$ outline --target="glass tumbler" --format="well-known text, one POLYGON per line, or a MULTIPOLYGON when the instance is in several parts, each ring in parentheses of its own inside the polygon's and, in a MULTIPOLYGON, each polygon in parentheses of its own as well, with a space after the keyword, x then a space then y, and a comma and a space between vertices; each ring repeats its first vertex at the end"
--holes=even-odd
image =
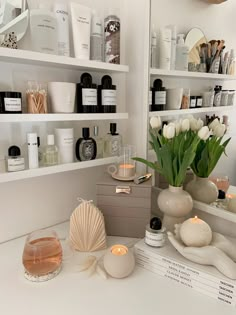
POLYGON ((62 261, 62 249, 61 244, 55 231, 49 230, 39 230, 31 233, 26 239, 23 254, 23 263, 25 270, 25 275, 26 279, 36 282, 40 282, 49 280, 53 278, 60 272, 62 261))

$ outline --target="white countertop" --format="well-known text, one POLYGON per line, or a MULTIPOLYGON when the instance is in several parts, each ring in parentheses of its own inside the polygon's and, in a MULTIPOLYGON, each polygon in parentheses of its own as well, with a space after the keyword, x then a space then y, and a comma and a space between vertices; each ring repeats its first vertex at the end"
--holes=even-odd
MULTIPOLYGON (((59 275, 50 281, 39 283, 30 282, 24 278, 23 266, 21 261, 25 238, 23 237, 0 245, 0 315, 13 315, 17 314, 32 315, 70 315, 74 314, 85 315, 163 315, 181 314, 202 315, 224 315, 235 315, 236 308, 224 304, 190 289, 178 285, 167 279, 161 277, 142 268, 136 267, 132 275, 125 279, 116 279, 108 278, 107 281, 95 274, 88 278, 86 274, 77 272, 75 260, 69 259, 68 255, 63 264, 63 268, 59 275)), ((67 237, 68 231, 68 222, 54 227, 61 239, 67 237)), ((116 243, 128 244, 130 239, 117 237, 108 237, 109 245, 116 243)), ((76 253, 76 257, 77 261, 81 260, 86 254, 76 253)), ((102 255, 102 252, 97 252, 96 255, 102 255)))

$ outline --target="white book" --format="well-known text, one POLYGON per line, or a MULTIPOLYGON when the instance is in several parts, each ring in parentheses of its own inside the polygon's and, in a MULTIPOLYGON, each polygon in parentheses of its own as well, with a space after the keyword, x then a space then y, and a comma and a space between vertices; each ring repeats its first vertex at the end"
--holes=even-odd
POLYGON ((186 259, 176 251, 176 249, 167 241, 167 245, 161 248, 154 248, 145 244, 144 240, 140 240, 135 246, 135 251, 137 263, 138 265, 169 279, 190 288, 226 303, 236 306, 236 281, 230 279, 221 274, 215 267, 196 264, 186 259))

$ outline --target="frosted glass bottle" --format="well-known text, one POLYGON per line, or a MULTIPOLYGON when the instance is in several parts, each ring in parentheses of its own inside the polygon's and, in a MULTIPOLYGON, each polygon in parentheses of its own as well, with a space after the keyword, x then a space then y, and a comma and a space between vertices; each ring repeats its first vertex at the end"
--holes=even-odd
POLYGON ((102 158, 103 158, 104 142, 103 138, 99 136, 99 128, 98 126, 94 126, 94 133, 93 137, 96 142, 97 148, 97 153, 96 157, 97 159, 102 158))
POLYGON ((54 135, 48 135, 47 138, 47 145, 45 148, 43 155, 43 162, 44 166, 50 166, 57 165, 58 163, 58 150, 56 146, 55 145, 54 135))
POLYGON ((184 43, 184 34, 178 34, 177 38, 176 53, 176 70, 188 71, 188 58, 189 48, 184 43))
POLYGON ((120 134, 116 132, 116 123, 111 123, 110 126, 110 133, 106 135, 104 145, 104 157, 119 156, 120 149, 122 145, 122 138, 120 134))

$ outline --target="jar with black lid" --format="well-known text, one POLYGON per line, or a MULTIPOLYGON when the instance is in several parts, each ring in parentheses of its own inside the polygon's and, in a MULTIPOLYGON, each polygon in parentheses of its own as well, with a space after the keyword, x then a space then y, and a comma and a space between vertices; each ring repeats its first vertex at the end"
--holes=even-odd
POLYGON ((108 75, 106 75, 102 77, 101 81, 101 85, 98 86, 98 98, 99 112, 104 113, 116 113, 117 100, 116 95, 116 86, 112 84, 112 78, 108 75))
POLYGON ((161 79, 157 79, 153 82, 152 95, 152 102, 151 111, 160 111, 165 110, 166 102, 166 89, 161 85, 163 84, 161 79))
POLYGON ((0 113, 16 114, 21 113, 22 113, 22 95, 20 92, 8 91, 3 91, 1 92, 0 93, 0 113))
POLYGON ((77 112, 80 113, 98 113, 97 92, 97 85, 92 83, 92 76, 88 73, 83 73, 81 76, 81 80, 79 84, 77 84, 77 112))

